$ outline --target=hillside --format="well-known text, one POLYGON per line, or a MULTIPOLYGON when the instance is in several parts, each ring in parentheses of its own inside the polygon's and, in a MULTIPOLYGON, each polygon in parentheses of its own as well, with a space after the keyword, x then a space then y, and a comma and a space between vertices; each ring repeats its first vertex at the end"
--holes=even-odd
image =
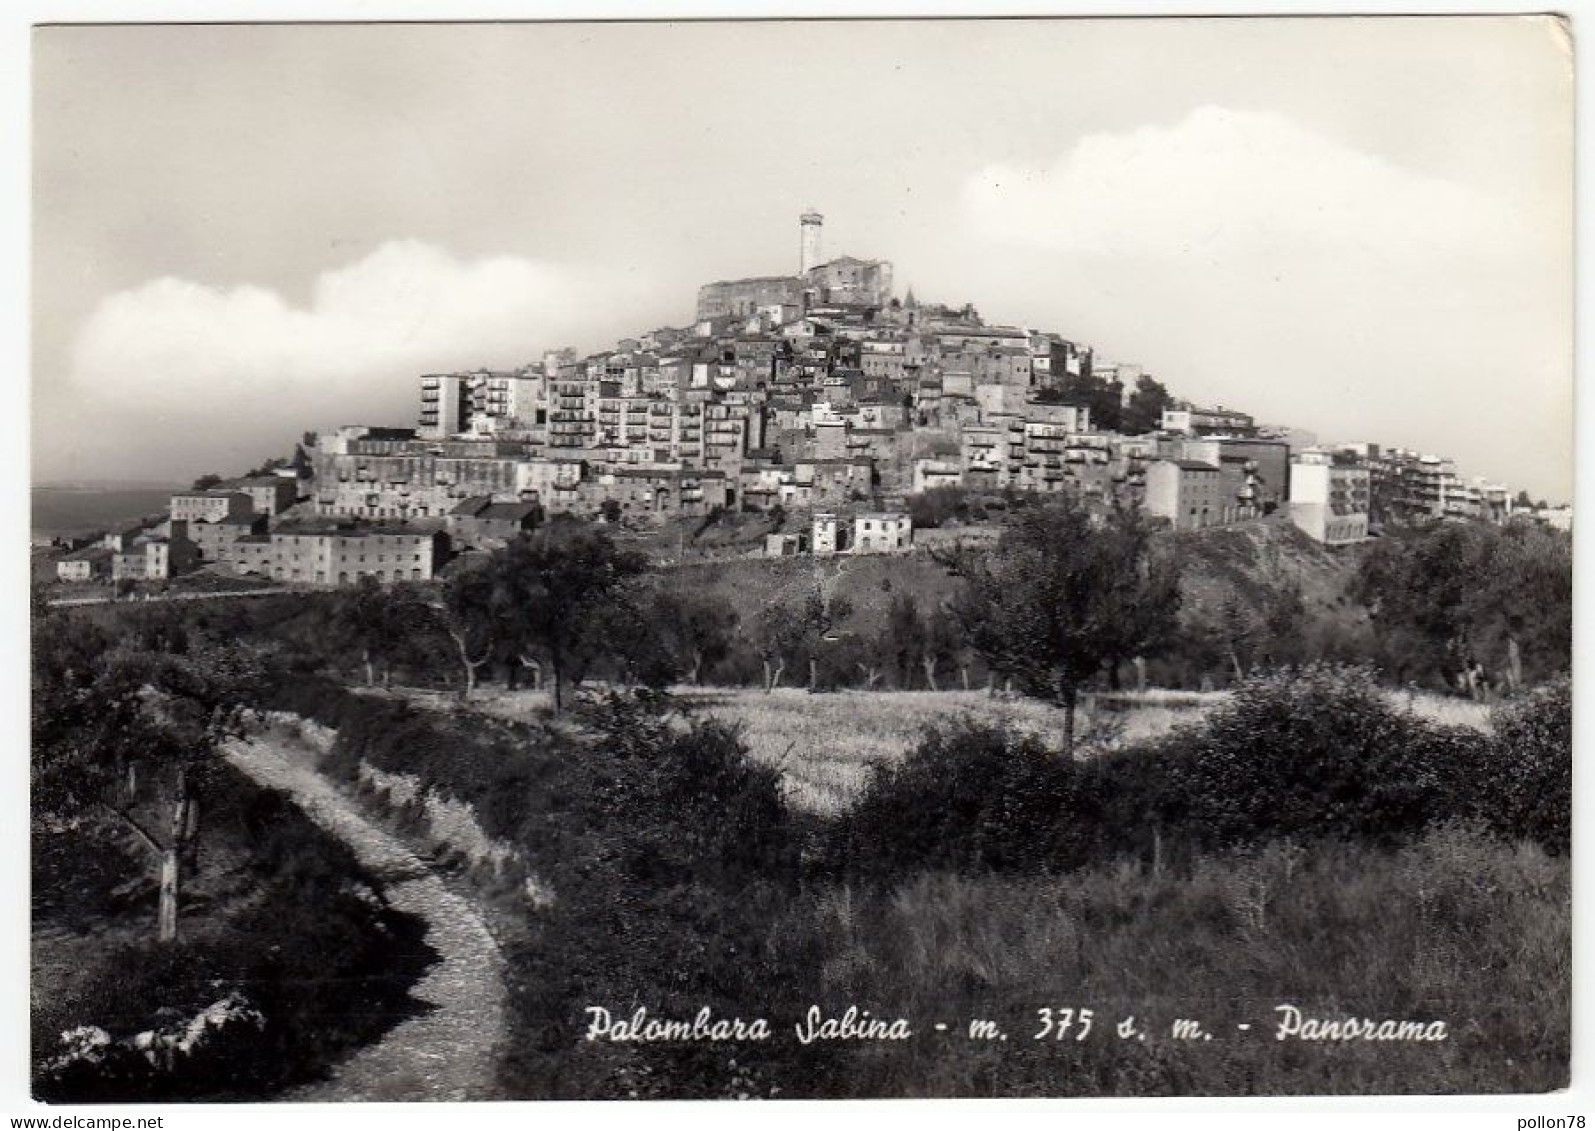
MULTIPOLYGON (((1228 602, 1249 610, 1261 609, 1272 592, 1297 584, 1309 619, 1331 619, 1348 631, 1362 631, 1367 625, 1365 612, 1345 595, 1361 554, 1356 548, 1332 550, 1319 545, 1287 522, 1269 519, 1200 531, 1160 535, 1174 545, 1183 564, 1181 621, 1188 626, 1217 620, 1228 602)), ((668 570, 680 583, 714 595, 735 609, 743 626, 754 624, 762 608, 776 599, 798 600, 819 569, 825 577, 837 577, 835 593, 852 603, 849 628, 865 636, 881 630, 893 594, 911 592, 924 610, 954 595, 957 582, 926 553, 832 558, 747 559, 687 565, 668 570)))
POLYGON ((1356 569, 1363 550, 1359 547, 1331 549, 1316 542, 1287 521, 1266 519, 1170 536, 1186 566, 1181 589, 1188 609, 1213 609, 1232 593, 1252 607, 1262 601, 1268 589, 1295 582, 1309 610, 1348 616, 1365 623, 1365 615, 1346 595, 1348 583, 1356 569))

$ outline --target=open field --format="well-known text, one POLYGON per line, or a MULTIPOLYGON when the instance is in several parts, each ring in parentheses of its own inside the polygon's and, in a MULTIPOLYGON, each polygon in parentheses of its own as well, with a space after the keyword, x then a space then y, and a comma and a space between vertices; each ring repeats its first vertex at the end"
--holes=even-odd
MULTIPOLYGON (((768 695, 757 689, 686 689, 683 694, 707 712, 741 724, 753 758, 782 768, 791 801, 810 812, 830 813, 846 807, 861 791, 874 764, 906 755, 925 726, 943 717, 966 715, 993 722, 1008 721, 1020 731, 1054 738, 1062 727, 1059 711, 1037 700, 989 696, 985 691, 897 692, 845 691, 815 696, 797 689, 778 689, 768 695)), ((1228 698, 1228 694, 1150 690, 1144 693, 1086 697, 1076 722, 1083 756, 1160 737, 1180 724, 1192 722, 1228 698)), ((1428 694, 1392 696, 1430 720, 1482 729, 1488 725, 1488 709, 1482 704, 1428 694)))
MULTIPOLYGON (((829 814, 845 807, 860 793, 874 764, 899 758, 912 748, 923 729, 939 719, 967 715, 989 722, 1008 722, 1020 731, 1046 738, 1060 731, 1061 715, 1046 704, 1024 698, 992 697, 983 691, 841 692, 813 695, 801 690, 781 688, 767 694, 757 689, 691 690, 685 695, 705 712, 741 724, 753 759, 782 768, 790 801, 807 810, 829 814)), ((1152 692, 1138 700, 1096 698, 1083 703, 1076 725, 1085 753, 1155 737, 1180 723, 1197 717, 1223 696, 1212 694, 1152 692)))
MULTIPOLYGON (((754 760, 781 768, 789 800, 800 809, 827 815, 848 807, 864 786, 874 765, 902 757, 915 745, 923 729, 941 719, 969 715, 988 722, 1005 722, 1044 739, 1056 737, 1062 723, 1059 713, 1047 704, 1017 696, 993 696, 984 691, 841 691, 813 695, 802 689, 679 687, 674 692, 700 712, 739 724, 754 760)), ((1081 756, 1155 739, 1183 723, 1194 722, 1228 698, 1228 692, 1150 691, 1083 696, 1076 725, 1081 756)), ((1428 693, 1392 692, 1392 701, 1432 721, 1483 730, 1489 727, 1489 709, 1485 704, 1428 693)), ((525 722, 546 714, 551 706, 548 692, 487 687, 476 691, 470 709, 505 719, 525 722)), ((458 702, 447 693, 395 688, 395 694, 421 705, 453 710, 458 702)))

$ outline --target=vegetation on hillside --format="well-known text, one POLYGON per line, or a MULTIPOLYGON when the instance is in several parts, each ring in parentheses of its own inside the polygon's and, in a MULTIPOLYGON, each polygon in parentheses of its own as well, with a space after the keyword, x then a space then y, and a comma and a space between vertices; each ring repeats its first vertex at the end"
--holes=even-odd
MULTIPOLYGON (((1122 514, 1096 520, 1067 504, 1019 507, 1001 544, 980 556, 753 563, 650 574, 601 530, 553 523, 433 588, 364 589, 256 604, 84 615, 71 635, 41 638, 35 710, 47 713, 35 769, 53 815, 126 789, 132 761, 140 800, 182 814, 164 758, 181 749, 205 765, 242 704, 298 713, 338 732, 324 768, 406 828, 427 795, 463 808, 504 855, 464 876, 492 904, 509 968, 511 1025, 502 1072, 510 1094, 548 1098, 1537 1090, 1566 1081, 1571 710, 1558 617, 1564 546, 1515 530, 1458 536, 1437 525, 1343 559, 1263 524, 1201 537, 1179 577, 1166 557, 1189 547, 1122 514), (771 704, 847 686, 922 688, 1001 682, 1059 707, 1040 723, 930 718, 905 755, 862 771, 858 796, 813 813, 791 806, 781 776, 802 732, 781 753, 753 758, 744 732, 661 690, 680 680, 742 682, 771 704), (1155 737, 1104 743, 1072 731, 1073 704, 1136 660, 1232 689, 1197 720, 1155 737), (1423 716, 1391 692, 1391 676, 1447 687, 1456 638, 1510 643, 1520 666, 1489 729, 1455 727, 1423 716), (1450 1036, 1437 1046, 1311 1045, 1266 1036, 1284 1002, 1312 1015, 1445 1020, 1450 1036), (627 1017, 640 1005, 657 1018, 769 1018, 770 1041, 636 1043, 585 1039, 596 1006, 627 1017), (813 1006, 834 1017, 849 1005, 909 1021, 918 1036, 898 1044, 800 1043, 790 1029, 813 1006), (483 679, 519 680, 547 681, 561 717, 489 718, 469 696, 483 679), (1030 1040, 1040 1010, 1094 1009, 1100 1029, 1091 1040, 1030 1040), (206 662, 210 642, 226 635, 264 645, 265 679, 206 662), (928 1030, 992 1018, 1013 1036, 1002 1051, 928 1030), (142 742, 135 750, 96 729, 90 705, 107 693, 142 742), (1441 582, 1438 619, 1421 614, 1421 573, 1449 555, 1467 566, 1441 582), (1476 571, 1505 568, 1553 611, 1542 617, 1476 571), (441 689, 425 708, 368 685, 391 681, 441 689), (1173 1035, 1174 1017, 1201 1018, 1216 1036, 1206 1048, 1173 1035), (1133 1013, 1147 1040, 1122 1043, 1109 1028, 1133 1013)), ((381 911, 359 897, 352 863, 326 876, 336 929, 358 934, 354 968, 380 954, 381 911)), ((227 956, 267 920, 216 918, 218 934, 144 947, 227 956)), ((134 1007, 185 984, 174 966, 153 961, 134 1007)), ((259 1032, 254 999, 237 1009, 238 1033, 259 1032)), ((331 937, 283 916, 314 950, 331 937)), ((243 968, 194 959, 224 981, 243 968)))

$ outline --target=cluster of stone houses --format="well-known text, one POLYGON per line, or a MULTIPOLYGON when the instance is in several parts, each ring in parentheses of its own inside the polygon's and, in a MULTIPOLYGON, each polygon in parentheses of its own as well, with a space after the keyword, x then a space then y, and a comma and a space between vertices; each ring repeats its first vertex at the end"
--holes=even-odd
MULTIPOLYGON (((1325 543, 1342 544, 1368 536, 1371 494, 1391 460, 1369 445, 1294 450, 1237 409, 1174 402, 1147 433, 1130 435, 1098 427, 1088 403, 1072 403, 1065 391, 1075 379, 1098 376, 1128 404, 1138 367, 1105 363, 1087 346, 1051 332, 987 323, 972 309, 895 298, 889 262, 819 257, 822 217, 808 212, 801 218, 800 267, 794 275, 718 281, 700 288, 695 324, 652 331, 585 358, 563 349, 520 369, 431 374, 422 376, 416 429, 348 428, 319 436, 312 455, 311 508, 321 517, 385 522, 447 519, 469 499, 634 523, 726 509, 802 511, 797 533, 771 536, 769 553, 826 552, 821 516, 835 516, 845 544, 862 550, 881 541, 852 536, 872 513, 904 513, 906 496, 940 487, 1053 493, 1136 503, 1180 529, 1196 529, 1279 512, 1325 543)), ((1455 514, 1467 492, 1451 482, 1434 513, 1455 514)), ((1429 486, 1414 476, 1399 491, 1420 509, 1429 486)), ((1491 507, 1505 489, 1481 484, 1469 490, 1491 507)))
POLYGON ((161 578, 205 562, 282 581, 338 584, 368 573, 385 580, 432 577, 450 546, 491 547, 561 512, 636 526, 731 509, 797 512, 796 533, 770 535, 767 554, 897 552, 915 542, 904 499, 936 488, 1057 493, 1133 503, 1184 531, 1280 513, 1322 543, 1343 544, 1367 538, 1375 491, 1406 515, 1505 517, 1512 507, 1504 487, 1459 482, 1446 460, 1366 445, 1295 449, 1238 410, 1173 402, 1144 434, 1103 429, 1067 390, 1094 376, 1128 407, 1138 367, 1104 363, 1089 347, 1052 332, 986 323, 975 310, 895 298, 890 262, 820 257, 822 217, 806 212, 800 222, 800 268, 794 275, 720 281, 701 287, 693 325, 652 331, 588 357, 560 349, 521 369, 426 374, 420 378, 416 428, 349 426, 314 436, 307 479, 270 475, 174 496, 168 522, 61 561, 61 576, 161 578), (297 505, 294 523, 278 517, 297 505))

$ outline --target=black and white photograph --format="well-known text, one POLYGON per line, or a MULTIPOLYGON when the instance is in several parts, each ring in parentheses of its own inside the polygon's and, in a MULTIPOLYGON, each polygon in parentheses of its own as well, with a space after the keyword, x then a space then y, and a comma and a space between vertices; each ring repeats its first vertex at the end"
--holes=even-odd
POLYGON ((83 1105, 133 1118, 168 1105, 606 1100, 1115 1100, 1180 1097, 1522 1097, 1519 1116, 1568 1110, 1573 1032, 1574 19, 1514 14, 1290 17, 497 20, 411 22, 37 23, 30 33, 26 417, 30 517, 26 887, 28 1048, 15 1102, 44 1117, 83 1105))

